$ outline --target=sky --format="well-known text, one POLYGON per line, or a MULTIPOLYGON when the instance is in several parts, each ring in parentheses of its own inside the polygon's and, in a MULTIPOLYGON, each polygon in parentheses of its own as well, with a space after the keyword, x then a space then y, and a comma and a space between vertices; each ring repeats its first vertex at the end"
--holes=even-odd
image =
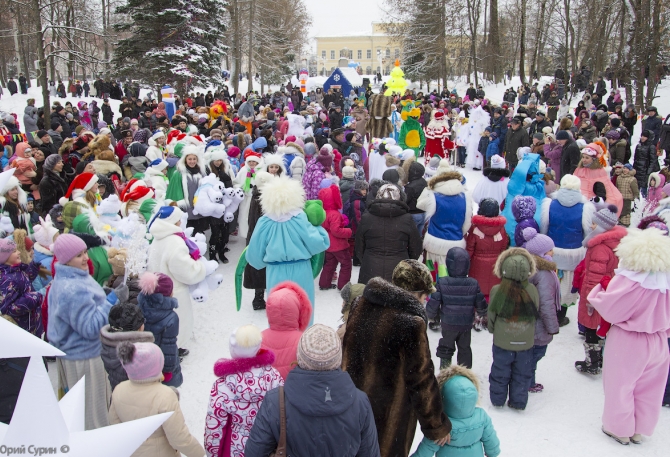
POLYGON ((310 38, 320 35, 329 36, 335 36, 341 34, 350 34, 354 32, 371 33, 371 22, 382 20, 382 12, 379 6, 383 0, 339 0, 335 2, 324 0, 303 0, 305 5, 312 16, 312 27, 309 33, 310 38))

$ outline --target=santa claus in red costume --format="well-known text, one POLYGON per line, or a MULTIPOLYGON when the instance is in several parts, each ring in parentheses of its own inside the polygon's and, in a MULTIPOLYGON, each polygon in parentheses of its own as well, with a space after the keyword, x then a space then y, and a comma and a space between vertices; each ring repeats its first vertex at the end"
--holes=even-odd
POLYGON ((454 149, 454 143, 449 139, 450 133, 449 126, 443 110, 435 110, 432 119, 426 127, 425 130, 426 143, 425 150, 425 160, 427 164, 432 157, 436 155, 442 158, 449 159, 450 150, 454 149))

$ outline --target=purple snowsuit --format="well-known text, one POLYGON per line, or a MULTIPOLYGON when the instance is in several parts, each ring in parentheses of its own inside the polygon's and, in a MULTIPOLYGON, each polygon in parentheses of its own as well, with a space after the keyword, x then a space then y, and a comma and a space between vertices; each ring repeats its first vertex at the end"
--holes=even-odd
POLYGON ((515 245, 520 247, 524 245, 526 241, 523 236, 523 231, 525 228, 532 227, 539 233, 539 226, 534 217, 536 210, 536 202, 533 197, 525 196, 516 196, 512 203, 512 212, 517 224, 515 228, 514 235, 515 245))
POLYGON ((318 156, 314 156, 308 163, 306 166, 302 181, 304 190, 305 190, 307 200, 317 200, 322 180, 326 177, 322 164, 316 160, 318 156))
POLYGON ((10 317, 23 329, 37 336, 43 333, 41 314, 42 295, 34 290, 32 284, 39 272, 40 264, 33 262, 29 264, 20 264, 12 266, 0 263, 0 293, 2 297, 0 304, 0 312, 10 317))

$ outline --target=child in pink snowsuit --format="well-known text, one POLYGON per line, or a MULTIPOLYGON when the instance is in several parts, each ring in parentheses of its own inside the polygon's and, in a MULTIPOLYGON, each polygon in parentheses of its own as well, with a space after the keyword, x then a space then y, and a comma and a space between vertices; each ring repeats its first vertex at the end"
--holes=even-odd
POLYGON ((620 264, 606 290, 600 285, 596 285, 588 296, 588 301, 604 319, 613 325, 608 333, 604 354, 603 377, 605 400, 602 422, 604 432, 622 444, 641 443, 641 435, 651 436, 659 419, 670 360, 668 348, 668 331, 670 327, 670 295, 667 290, 670 283, 670 239, 665 225, 657 221, 645 230, 629 232, 621 241, 616 251, 620 264))

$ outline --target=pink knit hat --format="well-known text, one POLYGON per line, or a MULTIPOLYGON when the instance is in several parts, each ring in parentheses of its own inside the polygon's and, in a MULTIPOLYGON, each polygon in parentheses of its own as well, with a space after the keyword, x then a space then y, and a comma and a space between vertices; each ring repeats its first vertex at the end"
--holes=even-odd
POLYGON ((9 258, 17 249, 16 244, 11 240, 7 238, 2 238, 0 241, 0 264, 4 264, 9 258))
POLYGON ((155 343, 133 343, 126 341, 117 346, 117 355, 130 380, 137 383, 149 383, 161 380, 161 376, 164 365, 164 356, 160 348, 155 343))
POLYGON ((63 234, 58 236, 54 244, 53 252, 59 264, 66 264, 80 253, 88 248, 82 239, 75 235, 69 234, 63 234))

